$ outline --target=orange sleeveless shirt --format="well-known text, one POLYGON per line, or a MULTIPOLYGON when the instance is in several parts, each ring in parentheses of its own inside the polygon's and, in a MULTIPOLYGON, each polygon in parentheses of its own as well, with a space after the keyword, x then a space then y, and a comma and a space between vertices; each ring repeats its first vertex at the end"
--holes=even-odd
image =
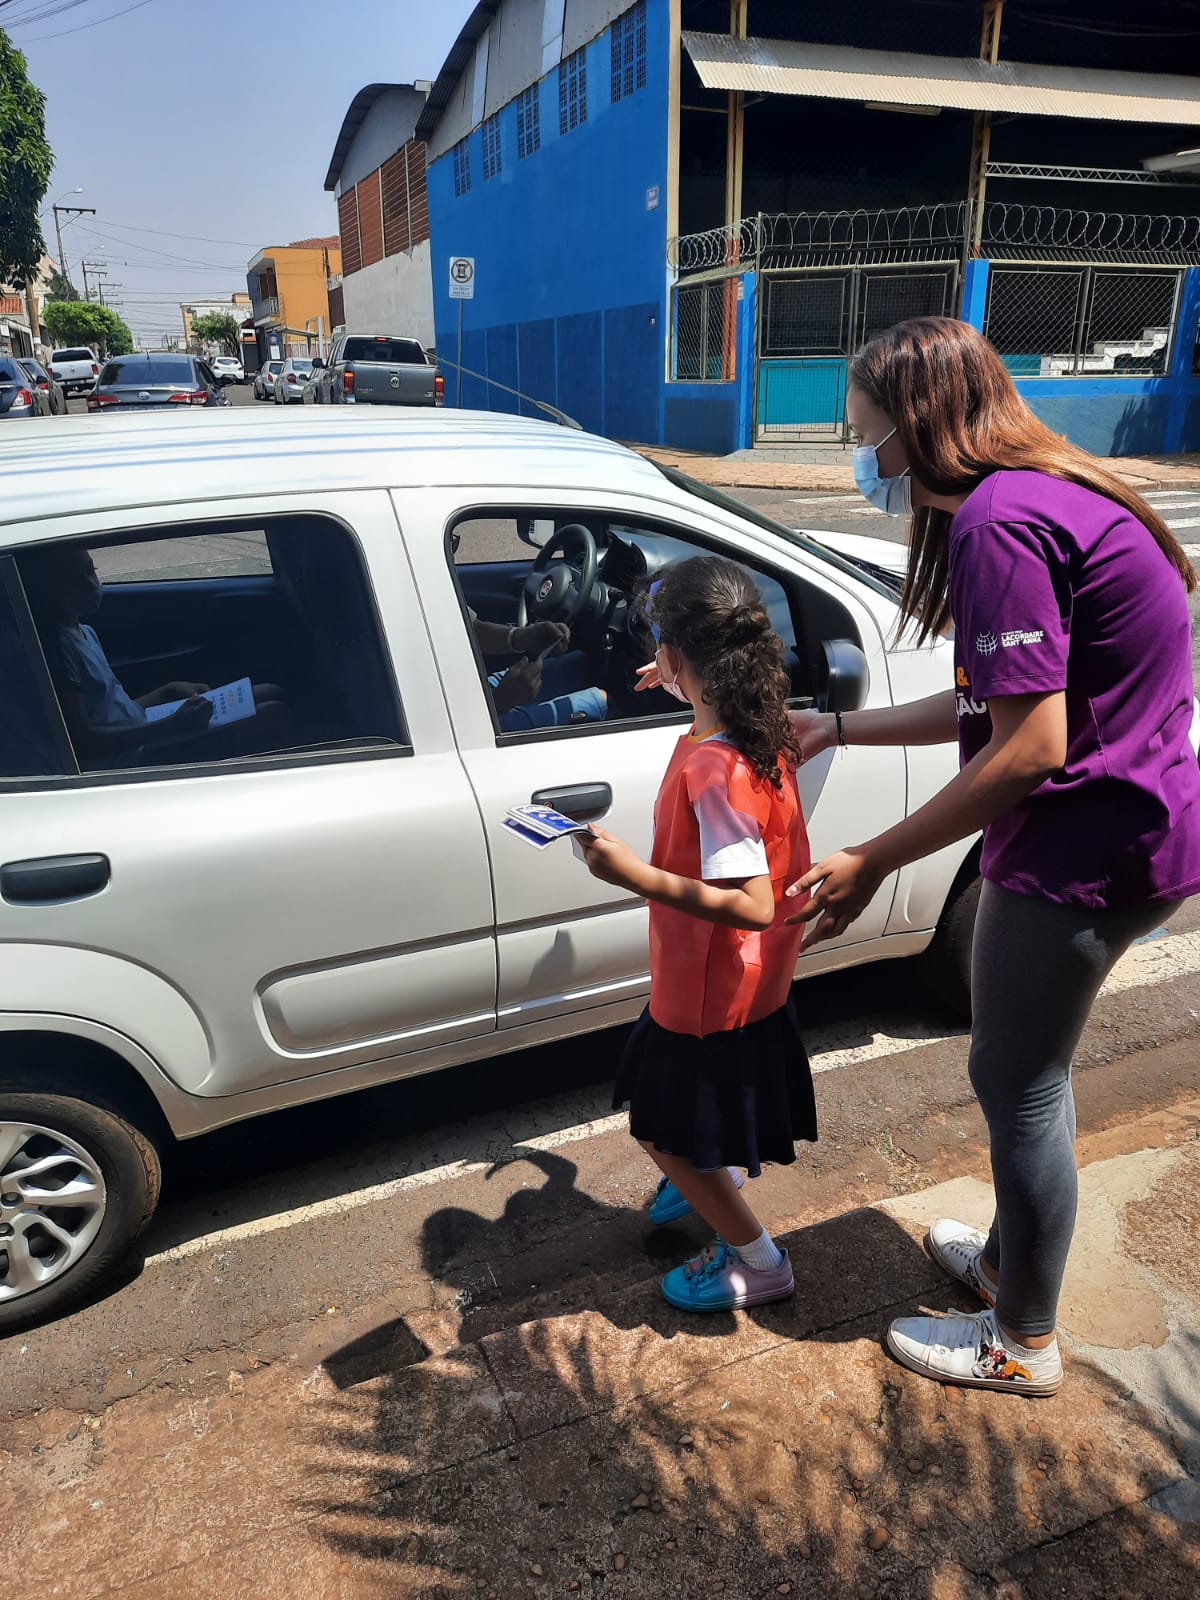
POLYGON ((803 899, 784 900, 784 890, 810 868, 810 853, 795 777, 785 762, 781 789, 756 776, 748 762, 732 745, 715 736, 698 742, 686 734, 676 746, 655 803, 652 865, 695 880, 702 877, 699 811, 707 791, 718 788, 731 809, 759 832, 776 903, 776 919, 769 929, 758 931, 719 926, 656 903, 650 904, 651 1017, 666 1030, 701 1037, 738 1028, 767 1017, 786 1003, 805 926, 785 926, 785 918, 803 906, 803 899))

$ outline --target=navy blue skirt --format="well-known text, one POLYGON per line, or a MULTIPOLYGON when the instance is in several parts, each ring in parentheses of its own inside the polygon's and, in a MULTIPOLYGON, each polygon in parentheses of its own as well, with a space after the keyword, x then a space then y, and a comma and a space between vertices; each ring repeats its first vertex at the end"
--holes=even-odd
POLYGON ((630 1133, 663 1153, 689 1159, 699 1172, 737 1165, 756 1178, 764 1161, 790 1165, 795 1159, 796 1140, 816 1141, 817 1120, 811 1071, 792 997, 785 1006, 758 1022, 701 1038, 669 1031, 656 1023, 646 1009, 633 1027, 619 1065, 613 1100, 614 1110, 630 1103, 630 1133))

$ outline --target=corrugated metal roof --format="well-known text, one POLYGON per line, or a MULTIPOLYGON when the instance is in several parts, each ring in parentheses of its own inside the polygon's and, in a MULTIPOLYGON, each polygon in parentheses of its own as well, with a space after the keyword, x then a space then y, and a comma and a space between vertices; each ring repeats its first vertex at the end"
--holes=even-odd
POLYGON ((1147 123, 1200 124, 1200 78, 1179 75, 1113 71, 1001 61, 994 65, 979 59, 877 51, 833 45, 757 38, 740 39, 726 34, 683 32, 682 41, 706 89, 794 95, 1028 115, 1047 115, 1147 123))

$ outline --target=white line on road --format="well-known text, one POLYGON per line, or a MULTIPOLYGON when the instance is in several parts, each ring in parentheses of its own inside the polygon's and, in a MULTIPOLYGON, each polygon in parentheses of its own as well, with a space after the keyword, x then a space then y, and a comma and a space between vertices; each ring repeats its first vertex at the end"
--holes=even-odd
MULTIPOLYGON (((147 1256, 147 1264, 171 1262, 299 1225, 341 1214, 455 1179, 487 1172, 494 1162, 462 1159, 414 1172, 311 1203, 209 1232, 147 1256)), ((907 1018, 885 1017, 857 1023, 852 1021, 815 1030, 807 1038, 814 1072, 820 1073, 857 1063, 904 1053, 940 1039, 962 1036, 952 1030, 936 1030, 907 1018)), ((1140 987, 1152 987, 1200 970, 1200 932, 1154 937, 1135 946, 1122 958, 1100 992, 1108 996, 1140 987)), ((626 1128, 627 1113, 621 1112, 522 1140, 510 1148, 517 1159, 524 1150, 548 1151, 626 1128)))
POLYGON ((1200 527, 1200 517, 1193 517, 1182 519, 1167 519, 1167 524, 1173 531, 1188 528, 1200 527))

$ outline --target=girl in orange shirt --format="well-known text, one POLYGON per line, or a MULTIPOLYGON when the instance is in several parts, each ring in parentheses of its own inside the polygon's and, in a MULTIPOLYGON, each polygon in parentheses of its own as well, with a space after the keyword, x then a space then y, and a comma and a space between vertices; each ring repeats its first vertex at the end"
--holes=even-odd
POLYGON ((698 556, 671 565, 650 591, 647 611, 658 645, 655 662, 661 686, 695 708, 695 726, 678 742, 656 800, 650 862, 598 827, 583 842, 591 873, 650 901, 650 1002, 629 1038, 618 1072, 614 1106, 630 1101, 630 1130, 663 1173, 651 1212, 653 1222, 666 1222, 695 1209, 719 1236, 702 1255, 667 1274, 661 1286, 669 1303, 692 1311, 721 1311, 783 1298, 795 1290, 790 1259, 768 1236, 741 1193, 741 1167, 757 1178, 764 1160, 791 1164, 796 1140, 817 1138, 811 1075, 789 993, 803 930, 787 922, 794 909, 783 890, 807 869, 810 857, 794 774, 799 752, 787 712, 783 648, 752 579, 741 567, 720 557, 698 556))

